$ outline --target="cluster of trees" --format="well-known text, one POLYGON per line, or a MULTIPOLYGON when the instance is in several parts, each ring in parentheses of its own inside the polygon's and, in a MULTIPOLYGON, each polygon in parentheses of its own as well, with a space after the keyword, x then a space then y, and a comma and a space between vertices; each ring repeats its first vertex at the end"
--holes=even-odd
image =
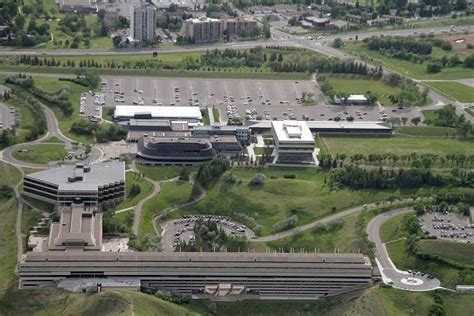
POLYGON ((257 45, 257 47, 242 51, 238 50, 227 49, 223 50, 215 49, 211 51, 207 50, 205 54, 201 56, 200 61, 201 65, 216 67, 237 68, 244 66, 253 68, 257 68, 261 67, 263 63, 267 61, 267 56, 264 52, 263 47, 257 45))
POLYGON ((455 107, 449 104, 442 107, 444 108, 434 111, 434 117, 427 118, 425 121, 426 124, 431 125, 445 127, 449 127, 456 128, 459 135, 466 137, 473 132, 473 127, 471 123, 465 119, 464 115, 459 116, 456 114, 455 107))
POLYGON ((283 231, 288 230, 292 228, 296 227, 296 226, 298 222, 298 215, 294 214, 281 220, 273 225, 271 226, 273 227, 275 231, 283 231))
MULTIPOLYGON (((414 169, 384 170, 381 166, 378 170, 362 168, 354 165, 347 165, 345 167, 331 170, 328 180, 328 184, 331 188, 335 188, 343 186, 355 189, 382 189, 405 188, 418 188, 425 185, 430 186, 444 186, 451 183, 450 177, 434 174, 428 169, 414 169)), ((471 173, 471 176, 474 180, 474 173, 471 173)))
POLYGON ((127 212, 124 220, 118 219, 115 215, 114 205, 110 204, 104 205, 102 210, 103 216, 103 229, 105 234, 113 235, 128 234, 131 230, 132 224, 133 226, 134 216, 133 212, 127 212))
POLYGON ((381 167, 378 169, 368 169, 353 165, 348 165, 342 168, 332 170, 329 177, 328 183, 330 187, 346 186, 354 189, 367 188, 418 188, 424 186, 444 186, 448 185, 470 187, 474 187, 474 172, 470 171, 464 171, 457 169, 453 169, 450 174, 444 174, 434 173, 428 168, 413 168, 411 169, 385 170, 381 167))
POLYGON ((457 167, 466 168, 474 165, 474 155, 467 155, 464 153, 456 153, 448 154, 445 156, 440 156, 436 154, 427 153, 419 154, 415 152, 408 155, 398 155, 387 152, 382 154, 373 153, 367 154, 356 154, 350 155, 342 154, 338 154, 334 156, 326 155, 320 155, 319 159, 321 162, 320 166, 326 169, 341 167, 347 163, 375 165, 381 165, 404 166, 416 168, 430 168, 438 165, 441 167, 457 167))
POLYGON ((123 129, 115 124, 103 123, 97 124, 83 118, 81 118, 73 122, 70 129, 72 132, 78 135, 84 135, 95 136, 97 143, 104 143, 110 141, 118 141, 126 138, 127 132, 123 129))
MULTIPOLYGON (((17 99, 25 105, 31 113, 34 118, 34 123, 30 126, 22 126, 27 132, 25 139, 27 141, 31 141, 36 139, 47 131, 47 124, 46 117, 44 113, 43 109, 40 104, 37 100, 22 89, 18 87, 12 87, 13 97, 17 99)), ((5 130, 4 129, 1 143, 5 146, 10 146, 16 143, 15 131, 5 130)))
POLYGON ((217 179, 226 171, 230 168, 230 163, 227 159, 219 158, 214 158, 210 163, 202 164, 199 168, 196 177, 196 181, 204 187, 208 186, 213 180, 217 179))
POLYGON ((228 236, 222 228, 219 228, 215 222, 210 220, 198 219, 193 229, 195 240, 188 243, 182 241, 177 244, 175 250, 196 252, 199 251, 209 252, 214 251, 221 251, 236 252, 248 249, 248 242, 244 237, 232 236, 228 236))
POLYGON ((375 50, 380 52, 387 51, 400 52, 402 51, 412 53, 419 55, 430 55, 432 51, 432 46, 430 43, 423 41, 419 41, 411 37, 393 37, 389 36, 385 37, 379 37, 373 36, 363 40, 366 46, 370 50, 375 50))

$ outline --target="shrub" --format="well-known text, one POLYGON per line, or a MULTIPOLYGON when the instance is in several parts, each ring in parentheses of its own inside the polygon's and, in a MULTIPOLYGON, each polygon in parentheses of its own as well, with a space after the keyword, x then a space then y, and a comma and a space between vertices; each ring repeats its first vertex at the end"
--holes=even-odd
POLYGON ((263 185, 266 179, 265 175, 264 175, 260 173, 256 173, 250 181, 249 184, 255 186, 259 186, 263 185))

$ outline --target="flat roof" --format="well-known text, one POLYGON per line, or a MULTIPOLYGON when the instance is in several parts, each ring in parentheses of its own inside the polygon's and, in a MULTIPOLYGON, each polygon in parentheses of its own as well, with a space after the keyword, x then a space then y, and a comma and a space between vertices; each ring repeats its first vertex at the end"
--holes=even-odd
POLYGON ((351 95, 348 97, 348 101, 367 101, 367 97, 364 95, 351 95))
POLYGON ((107 185, 116 182, 125 181, 125 163, 121 161, 111 161, 109 162, 99 163, 90 166, 90 171, 85 171, 81 174, 83 179, 73 182, 69 182, 68 178, 78 175, 76 165, 63 165, 59 167, 33 173, 25 176, 26 179, 30 178, 55 185, 57 185, 59 190, 71 191, 78 190, 84 191, 97 190, 99 186, 107 185))
POLYGON ((272 127, 275 132, 278 141, 285 141, 306 142, 304 141, 314 142, 314 138, 312 134, 305 121, 271 121, 272 127))
POLYGON ((193 119, 197 119, 201 120, 202 116, 199 107, 193 106, 165 106, 143 105, 120 105, 116 107, 114 113, 114 118, 127 117, 133 117, 136 115, 150 115, 154 118, 170 118, 193 119))
MULTIPOLYGON (((365 130, 369 129, 378 130, 392 130, 392 128, 382 121, 355 121, 351 122, 343 121, 306 121, 306 125, 310 130, 325 129, 358 129, 365 130)), ((254 128, 259 129, 270 129, 272 125, 272 121, 251 121, 255 124, 249 125, 250 129, 254 128)))

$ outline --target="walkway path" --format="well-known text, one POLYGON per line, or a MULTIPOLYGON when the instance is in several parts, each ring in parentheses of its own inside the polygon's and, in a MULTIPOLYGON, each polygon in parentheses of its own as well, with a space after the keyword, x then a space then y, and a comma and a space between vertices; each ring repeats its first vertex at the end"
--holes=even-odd
MULTIPOLYGON (((273 241, 291 236, 306 230, 311 229, 320 224, 324 224, 362 211, 363 210, 378 207, 378 203, 373 203, 371 204, 367 204, 366 207, 362 206, 358 206, 336 213, 323 218, 295 228, 285 231, 266 236, 256 238, 251 241, 258 242, 262 242, 273 241)), ((411 198, 410 198, 399 201, 400 202, 411 202, 414 200, 411 198)))

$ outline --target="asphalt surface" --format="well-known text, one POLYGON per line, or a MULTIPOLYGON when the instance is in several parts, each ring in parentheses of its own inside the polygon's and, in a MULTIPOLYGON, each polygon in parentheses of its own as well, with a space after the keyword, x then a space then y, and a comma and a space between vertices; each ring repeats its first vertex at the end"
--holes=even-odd
POLYGON ((15 122, 15 113, 10 113, 10 111, 9 106, 6 105, 0 102, 0 130, 10 128, 12 123, 14 124, 15 122))
POLYGON ((406 271, 398 270, 391 260, 384 243, 382 241, 380 235, 380 227, 384 222, 394 216, 411 212, 414 210, 410 208, 402 208, 379 214, 370 221, 367 228, 368 239, 375 243, 376 250, 375 253, 377 264, 382 275, 382 280, 384 283, 400 289, 412 291, 430 291, 440 287, 440 282, 437 278, 430 279, 425 275, 418 273, 415 275, 406 271))
MULTIPOLYGON (((202 217, 206 220, 216 221, 216 219, 222 219, 217 216, 211 216, 211 218, 207 219, 202 215, 196 215, 196 217, 186 218, 175 220, 166 221, 161 224, 162 229, 161 240, 163 251, 174 251, 175 244, 178 240, 188 243, 190 242, 194 235, 193 229, 197 218, 202 217)), ((225 231, 227 235, 245 237, 248 241, 256 235, 249 228, 231 220, 226 220, 225 224, 216 222, 217 226, 225 231), (232 226, 234 225, 241 227, 245 231, 240 232, 232 226)))

